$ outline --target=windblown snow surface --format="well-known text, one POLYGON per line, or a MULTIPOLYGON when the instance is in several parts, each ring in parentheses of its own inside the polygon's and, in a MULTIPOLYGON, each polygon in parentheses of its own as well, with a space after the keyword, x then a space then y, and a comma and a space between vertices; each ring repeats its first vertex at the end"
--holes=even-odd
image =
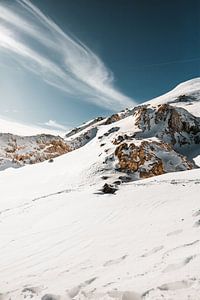
MULTIPOLYGON (((98 136, 111 125, 102 125, 95 137, 82 147, 57 158, 51 163, 45 162, 16 169, 10 168, 0 172, 0 286, 0 300, 7 300, 30 299, 37 300, 64 300, 79 299, 162 300, 200 300, 200 172, 199 168, 188 171, 171 173, 151 178, 123 184, 115 195, 99 193, 102 186, 101 174, 103 157, 99 155, 101 151, 98 136)), ((129 130, 129 118, 116 122, 114 126, 124 126, 123 129, 129 130)), ((188 90, 194 82, 184 83, 184 89, 188 90)), ((164 102, 172 101, 172 97, 167 95, 164 102)), ((197 84, 200 91, 200 79, 197 84)), ((198 108, 200 113, 200 106, 198 102, 198 108)), ((192 108, 193 103, 187 107, 192 108)))

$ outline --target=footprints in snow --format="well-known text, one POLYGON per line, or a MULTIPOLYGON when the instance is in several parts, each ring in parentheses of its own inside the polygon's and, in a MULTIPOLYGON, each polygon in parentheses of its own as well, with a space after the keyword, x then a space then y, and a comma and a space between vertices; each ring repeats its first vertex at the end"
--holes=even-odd
POLYGON ((196 278, 192 278, 190 279, 171 282, 165 283, 155 288, 153 288, 147 291, 142 295, 142 299, 150 300, 151 299, 174 299, 173 296, 175 295, 174 293, 176 291, 176 295, 180 294, 180 297, 175 299, 178 299, 186 299, 197 300, 196 296, 197 292, 195 288, 190 290, 189 294, 187 294, 186 289, 193 287, 198 284, 199 286, 199 283, 196 278))
MULTIPOLYGON (((143 253, 140 257, 144 259, 159 252, 161 252, 162 263, 165 262, 165 268, 160 272, 166 273, 175 271, 183 268, 194 260, 198 256, 196 253, 198 252, 193 252, 194 255, 186 255, 191 254, 191 250, 194 250, 193 246, 197 247, 196 244, 200 243, 200 240, 194 240, 194 241, 184 244, 164 252, 164 246, 162 245, 157 246, 143 253), (175 258, 180 257, 177 251, 181 251, 182 260, 166 265, 166 263, 169 258, 169 264, 171 261, 171 255, 174 255, 175 258), (185 251, 184 249, 188 248, 191 247, 190 251, 186 250, 186 254, 185 259, 183 255, 185 251)), ((192 287, 196 279, 189 279, 187 280, 183 280, 171 282, 164 283, 156 287, 149 290, 142 295, 129 291, 121 292, 116 290, 114 294, 114 290, 105 293, 109 295, 109 299, 132 300, 150 299, 155 296, 158 297, 155 299, 161 299, 159 297, 170 291, 183 290, 192 287)), ((96 289, 91 290, 88 294, 83 288, 93 283, 98 277, 94 277, 66 291, 65 295, 59 295, 48 293, 41 295, 43 290, 40 290, 36 287, 25 287, 21 294, 26 299, 55 300, 87 299, 88 295, 96 297, 96 289)), ((115 259, 111 259, 107 261, 102 265, 105 267, 111 267, 117 265, 125 260, 128 256, 127 254, 115 259)), ((175 237, 184 231, 180 229, 178 229, 167 233, 166 236, 171 238, 175 237)), ((193 217, 198 219, 200 216, 200 209, 193 213, 193 217)), ((104 287, 108 287, 115 283, 114 281, 104 285, 104 287)), ((194 223, 199 225, 193 225, 196 226, 200 226, 200 221, 198 220, 194 223)), ((4 299, 4 295, 0 295, 0 300, 4 299)))
MULTIPOLYGON (((200 209, 196 211, 193 215, 193 217, 199 217, 200 215, 200 209)), ((199 227, 200 225, 200 219, 199 219, 194 223, 193 227, 199 227)))
POLYGON ((163 254, 163 259, 167 256, 173 252, 181 249, 187 247, 192 246, 200 242, 200 240, 195 240, 195 241, 181 245, 171 249, 167 251, 163 254))
POLYGON ((200 216, 200 209, 196 211, 193 215, 193 217, 195 217, 200 216))
MULTIPOLYGON (((169 272, 177 270, 183 267, 191 262, 191 261, 197 257, 197 255, 196 254, 188 256, 181 261, 177 263, 171 264, 170 264, 163 270, 164 274, 165 272, 169 272)), ((174 248, 167 251, 163 254, 162 259, 165 260, 168 256, 173 254, 175 252, 180 251, 178 250, 182 251, 188 247, 190 247, 200 242, 200 240, 195 240, 195 241, 188 243, 184 244, 174 248)))
POLYGON ((200 219, 198 220, 194 223, 193 227, 199 227, 200 225, 200 219))
MULTIPOLYGON (((138 293, 131 291, 122 291, 114 290, 107 293, 110 296, 108 297, 118 300, 142 300, 141 294, 140 296, 138 293)), ((98 299, 100 299, 99 297, 98 299)), ((107 299, 106 297, 105 299, 107 299)))
POLYGON ((74 287, 67 291, 67 296, 68 294, 69 299, 73 299, 75 297, 81 292, 82 288, 83 288, 93 283, 97 278, 98 277, 94 277, 92 278, 87 280, 77 286, 74 287))
POLYGON ((117 259, 113 260, 106 261, 103 265, 105 267, 117 264, 121 262, 122 261, 127 258, 128 255, 125 255, 117 259))
POLYGON ((162 250, 164 247, 163 245, 156 247, 142 255, 140 256, 143 257, 147 257, 157 252, 162 250))
MULTIPOLYGON (((174 271, 184 267, 184 266, 188 264, 199 255, 193 254, 195 255, 192 255, 188 256, 178 263, 170 264, 163 270, 163 273, 174 271)), ((162 254, 162 262, 167 258, 174 252, 178 251, 179 250, 183 250, 184 248, 192 246, 200 242, 200 240, 195 240, 195 241, 185 244, 179 246, 175 248, 169 250, 162 254)), ((145 258, 154 254, 164 249, 164 247, 162 244, 161 246, 155 247, 151 250, 141 255, 141 257, 145 258)), ((175 232, 171 232, 170 235, 173 233, 174 234, 178 234, 181 232, 179 231, 173 231, 175 232)))
MULTIPOLYGON (((21 300, 23 296, 23 299, 32 299, 37 298, 38 300, 39 295, 40 295, 44 288, 43 286, 25 286, 23 290, 22 289, 20 296, 20 298, 21 300)), ((18 299, 18 296, 15 297, 18 299)), ((11 299, 13 298, 8 298, 11 299)))
MULTIPOLYGON (((64 294, 60 295, 49 293, 47 293, 42 296, 41 297, 42 291, 46 288, 42 287, 32 287, 26 286, 22 291, 20 297, 21 300, 22 299, 21 297, 22 295, 23 299, 29 300, 27 299, 54 300, 72 300, 82 292, 84 293, 83 288, 86 287, 94 282, 97 278, 98 277, 93 277, 74 287, 66 291, 64 294)), ((0 293, 0 295, 0 300, 4 300, 4 299, 2 294, 2 298, 0 293)), ((9 300, 14 300, 13 298, 9 298, 9 300)))
POLYGON ((61 297, 59 295, 48 294, 44 295, 41 299, 42 300, 61 300, 61 297))
POLYGON ((174 290, 188 288, 192 286, 193 282, 191 281, 181 280, 183 281, 178 281, 167 283, 164 284, 158 287, 158 289, 165 291, 170 290, 174 290))
POLYGON ((197 255, 193 255, 191 256, 186 257, 183 261, 182 261, 176 264, 171 264, 166 267, 163 271, 165 274, 165 272, 169 272, 177 270, 183 267, 189 263, 195 258, 196 258, 197 255))
POLYGON ((183 230, 177 230, 170 232, 166 235, 169 236, 177 235, 183 232, 183 230))

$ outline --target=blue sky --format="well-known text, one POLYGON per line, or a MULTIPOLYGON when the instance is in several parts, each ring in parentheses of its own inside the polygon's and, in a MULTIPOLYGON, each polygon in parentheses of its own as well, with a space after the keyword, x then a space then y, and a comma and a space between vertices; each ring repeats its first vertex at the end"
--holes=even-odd
POLYGON ((60 0, 56 1, 44 0, 0 0, 0 88, 1 92, 0 103, 0 115, 19 121, 62 129, 75 126, 96 116, 105 115, 147 100, 166 92, 181 82, 196 77, 200 76, 200 0, 171 0, 167 1, 155 0, 60 0))

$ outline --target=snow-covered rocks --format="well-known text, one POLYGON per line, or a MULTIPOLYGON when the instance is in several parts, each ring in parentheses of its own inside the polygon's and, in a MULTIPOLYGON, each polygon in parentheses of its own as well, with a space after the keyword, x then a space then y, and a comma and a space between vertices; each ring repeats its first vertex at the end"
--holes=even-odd
POLYGON ((42 134, 34 136, 19 136, 7 133, 0 133, 0 170, 3 170, 9 167, 18 167, 23 166, 26 164, 32 164, 44 161, 59 156, 68 152, 71 150, 70 147, 61 137, 52 135, 42 134))
POLYGON ((190 162, 183 156, 175 152, 170 145, 163 142, 159 142, 148 140, 140 141, 138 145, 131 143, 128 144, 124 142, 118 146, 115 151, 115 156, 117 157, 119 166, 119 170, 123 172, 127 172, 133 176, 133 179, 147 178, 150 177, 163 174, 168 172, 181 171, 191 169, 194 167, 194 164, 190 162))
POLYGON ((105 162, 105 170, 114 170, 120 172, 127 173, 134 180, 160 175, 165 173, 188 170, 196 167, 193 159, 197 153, 200 142, 200 118, 194 116, 186 110, 182 108, 172 106, 168 104, 161 104, 152 106, 146 105, 136 107, 129 116, 115 123, 106 130, 104 128, 103 134, 99 135, 100 146, 104 148, 105 162))
POLYGON ((196 116, 200 110, 200 79, 184 83, 165 95, 132 109, 127 109, 106 119, 98 118, 87 123, 83 126, 78 128, 75 135, 71 134, 69 142, 74 150, 75 149, 85 145, 93 139, 100 149, 100 155, 103 159, 101 169, 110 174, 115 174, 114 179, 118 180, 119 176, 123 176, 122 174, 117 177, 116 172, 128 173, 128 175, 132 180, 149 177, 165 173, 191 169, 196 167, 193 159, 198 163, 197 157, 199 153, 200 135, 200 117, 196 116), (196 114, 193 113, 193 106, 195 104, 196 114))
POLYGON ((194 116, 186 110, 182 108, 172 106, 168 104, 161 104, 159 105, 150 107, 147 105, 138 108, 135 113, 136 119, 135 123, 141 131, 137 133, 137 137, 144 138, 151 137, 155 137, 159 138, 165 142, 169 143, 177 149, 181 151, 182 146, 187 145, 200 144, 200 118, 194 116))

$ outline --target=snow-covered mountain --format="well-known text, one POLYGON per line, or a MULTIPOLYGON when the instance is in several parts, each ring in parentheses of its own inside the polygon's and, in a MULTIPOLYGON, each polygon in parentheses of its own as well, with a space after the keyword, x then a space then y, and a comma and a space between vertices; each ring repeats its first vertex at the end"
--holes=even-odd
MULTIPOLYGON (((72 130, 65 135, 65 139, 45 134, 33 136, 27 136, 21 137, 9 134, 1 134, 0 139, 0 170, 10 167, 16 167, 31 163, 35 163, 43 161, 82 147, 93 139, 98 139, 98 145, 102 159, 102 172, 111 173, 113 179, 113 173, 120 172, 129 173, 129 180, 139 179, 174 171, 184 170, 195 168, 194 160, 198 151, 200 136, 199 130, 200 126, 200 117, 199 101, 200 97, 199 86, 199 79, 195 79, 179 85, 172 91, 163 96, 159 97, 132 109, 127 109, 119 113, 106 118, 99 117, 88 122, 72 130)), ((116 180, 120 176, 116 175, 116 180)))
POLYGON ((53 164, 46 161, 21 168, 8 168, 0 173, 1 196, 0 203, 0 234, 1 238, 0 257, 0 300, 19 300, 23 299, 44 300, 100 299, 109 300, 181 300, 200 300, 200 241, 199 237, 200 219, 199 195, 200 191, 200 148, 200 79, 196 79, 180 85, 170 93, 131 109, 127 109, 108 118, 97 118, 67 133, 64 142, 72 151, 54 159, 53 164), (100 191, 106 182, 116 188, 121 184, 116 194, 104 194, 100 191))
POLYGON ((101 169, 104 177, 114 179, 119 182, 119 177, 125 180, 132 180, 154 176, 169 172, 191 169, 197 167, 194 162, 198 163, 198 159, 200 139, 200 79, 195 79, 179 85, 177 88, 165 95, 145 103, 132 109, 127 109, 106 119, 97 118, 70 132, 66 136, 66 141, 73 148, 78 148, 84 145, 93 139, 97 139, 97 146, 100 150, 98 155, 102 158, 101 169), (192 112, 195 111, 195 116, 192 112))
POLYGON ((196 78, 185 82, 180 84, 175 88, 171 91, 161 96, 146 102, 147 103, 151 104, 151 105, 168 103, 172 105, 182 107, 186 109, 191 113, 196 116, 200 117, 199 98, 200 100, 200 79, 196 78))

